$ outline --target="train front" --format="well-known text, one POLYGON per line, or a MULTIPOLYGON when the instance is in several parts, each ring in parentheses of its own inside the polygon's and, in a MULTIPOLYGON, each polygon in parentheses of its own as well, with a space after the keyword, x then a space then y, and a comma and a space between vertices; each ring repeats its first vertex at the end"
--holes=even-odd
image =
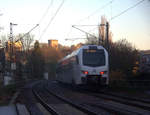
POLYGON ((108 85, 109 81, 109 70, 108 55, 107 51, 101 46, 88 46, 84 48, 83 47, 81 58, 81 80, 83 84, 90 84, 94 85, 96 84, 105 86, 108 85))

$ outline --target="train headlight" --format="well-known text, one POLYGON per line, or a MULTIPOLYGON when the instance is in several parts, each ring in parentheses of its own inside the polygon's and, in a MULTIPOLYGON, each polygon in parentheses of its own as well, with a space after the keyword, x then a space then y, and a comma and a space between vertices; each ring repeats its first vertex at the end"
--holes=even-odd
POLYGON ((88 73, 88 71, 82 71, 83 74, 87 75, 88 73))

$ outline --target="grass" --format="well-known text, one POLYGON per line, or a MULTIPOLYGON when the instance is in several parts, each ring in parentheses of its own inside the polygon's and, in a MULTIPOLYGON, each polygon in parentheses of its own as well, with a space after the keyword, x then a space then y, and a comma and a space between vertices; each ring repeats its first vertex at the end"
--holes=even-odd
POLYGON ((9 85, 5 86, 0 86, 0 106, 7 105, 8 105, 8 104, 11 99, 13 95, 16 91, 16 85, 9 85))
POLYGON ((137 87, 139 88, 130 87, 128 82, 127 81, 125 82, 117 81, 119 82, 116 82, 112 84, 108 87, 109 91, 121 94, 135 97, 144 98, 148 98, 149 100, 150 96, 150 95, 146 93, 148 89, 144 88, 137 87))

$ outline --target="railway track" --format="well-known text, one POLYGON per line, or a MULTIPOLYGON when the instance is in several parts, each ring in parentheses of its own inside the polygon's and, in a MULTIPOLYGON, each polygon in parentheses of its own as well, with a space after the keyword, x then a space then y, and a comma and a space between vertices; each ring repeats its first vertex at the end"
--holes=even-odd
MULTIPOLYGON (((34 87, 33 92, 36 97, 43 106, 53 115, 99 115, 97 114, 101 115, 102 114, 95 112, 97 111, 94 111, 90 108, 83 106, 77 104, 68 100, 63 97, 56 95, 53 94, 48 91, 48 89, 44 90, 46 88, 44 87, 43 86, 42 91, 37 88, 34 87), (54 102, 51 102, 52 101, 54 102)), ((102 115, 104 115, 103 113, 102 115)))
POLYGON ((54 108, 47 103, 46 103, 44 99, 43 98, 45 97, 41 97, 38 92, 34 89, 33 88, 33 93, 37 99, 49 112, 53 115, 60 115, 54 108))
MULTIPOLYGON (((116 111, 117 108, 119 111, 119 107, 121 111, 122 107, 121 106, 125 107, 123 110, 125 110, 125 112, 128 111, 129 113, 129 115, 130 115, 130 111, 132 114, 132 115, 134 114, 149 115, 150 113, 150 104, 146 103, 148 102, 144 103, 143 100, 141 103, 141 100, 136 100, 136 102, 133 98, 133 100, 128 98, 129 99, 125 98, 127 99, 123 99, 123 97, 118 97, 120 96, 115 97, 115 95, 113 96, 106 94, 90 94, 90 95, 104 100, 112 103, 113 104, 112 108, 114 105, 118 105, 116 107, 112 109, 112 110, 114 109, 116 111)), ((104 108, 105 102, 104 104, 98 103, 95 103, 91 104, 91 106, 95 106, 104 108)), ((110 107, 111 109, 111 106, 110 107)))
POLYGON ((124 95, 120 95, 116 93, 112 93, 105 91, 98 91, 98 93, 93 93, 86 91, 83 91, 83 90, 79 92, 83 92, 89 95, 91 95, 95 97, 107 100, 111 101, 109 100, 117 102, 131 106, 132 106, 144 109, 144 110, 148 110, 149 112, 150 108, 150 100, 148 99, 135 98, 124 95))
MULTIPOLYGON (((44 113, 43 115, 146 115, 150 115, 150 105, 146 100, 140 99, 134 99, 125 96, 121 96, 114 94, 106 92, 102 92, 96 93, 85 91, 81 91, 74 90, 70 88, 64 87, 59 84, 56 81, 55 83, 51 82, 39 82, 41 83, 35 85, 32 87, 32 91, 37 100, 38 100, 36 105, 41 105, 43 109, 47 111, 47 113, 46 114, 44 113)), ((30 114, 33 115, 35 114, 30 114)))
MULTIPOLYGON (((102 94, 85 93, 76 91, 77 92, 80 93, 82 93, 83 97, 84 97, 83 99, 82 105, 90 106, 95 109, 102 109, 108 111, 108 112, 122 115, 124 114, 125 115, 149 115, 150 113, 149 109, 150 111, 149 104, 147 103, 145 103, 137 101, 134 100, 134 101, 129 100, 125 99, 119 98, 119 95, 118 97, 112 96, 108 94, 109 95, 104 94, 100 93, 102 94), (87 96, 92 97, 93 97, 93 101, 87 100, 83 100, 86 99, 87 96), (96 98, 98 99, 94 101, 94 98, 96 98)), ((70 90, 70 91, 74 96, 75 92, 74 90, 72 93, 71 90, 72 89, 67 89, 67 93, 70 90)), ((61 94, 60 93, 55 91, 50 91, 52 92, 56 92, 55 96, 56 95, 63 95, 61 94)), ((76 99, 72 99, 70 100, 74 100, 76 99)), ((64 91, 63 91, 64 93, 66 92, 64 91)), ((65 98, 65 95, 64 96, 65 98)))
POLYGON ((145 99, 134 97, 129 96, 125 95, 121 95, 121 94, 114 93, 103 91, 99 90, 101 91, 98 91, 99 93, 112 96, 117 97, 123 99, 131 100, 132 101, 136 101, 146 103, 150 104, 148 103, 150 103, 150 99, 145 99))
POLYGON ((40 110, 37 105, 37 99, 36 101, 34 94, 33 96, 32 88, 35 84, 40 83, 42 82, 38 81, 36 82, 30 83, 25 86, 25 87, 21 89, 20 95, 18 96, 15 104, 16 106, 16 110, 18 115, 44 115, 40 110))
POLYGON ((150 110, 150 100, 146 99, 135 98, 127 96, 119 95, 118 95, 114 93, 109 93, 100 91, 99 93, 101 94, 93 94, 94 96, 106 99, 111 99, 111 100, 126 104, 141 108, 146 110, 150 110))

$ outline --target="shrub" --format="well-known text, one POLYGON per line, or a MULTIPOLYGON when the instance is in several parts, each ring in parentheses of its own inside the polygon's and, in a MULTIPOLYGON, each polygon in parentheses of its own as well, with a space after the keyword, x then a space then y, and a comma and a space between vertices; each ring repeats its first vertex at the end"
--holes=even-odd
POLYGON ((126 87, 128 84, 126 80, 126 76, 122 71, 118 70, 116 71, 111 71, 110 74, 110 87, 126 87))

